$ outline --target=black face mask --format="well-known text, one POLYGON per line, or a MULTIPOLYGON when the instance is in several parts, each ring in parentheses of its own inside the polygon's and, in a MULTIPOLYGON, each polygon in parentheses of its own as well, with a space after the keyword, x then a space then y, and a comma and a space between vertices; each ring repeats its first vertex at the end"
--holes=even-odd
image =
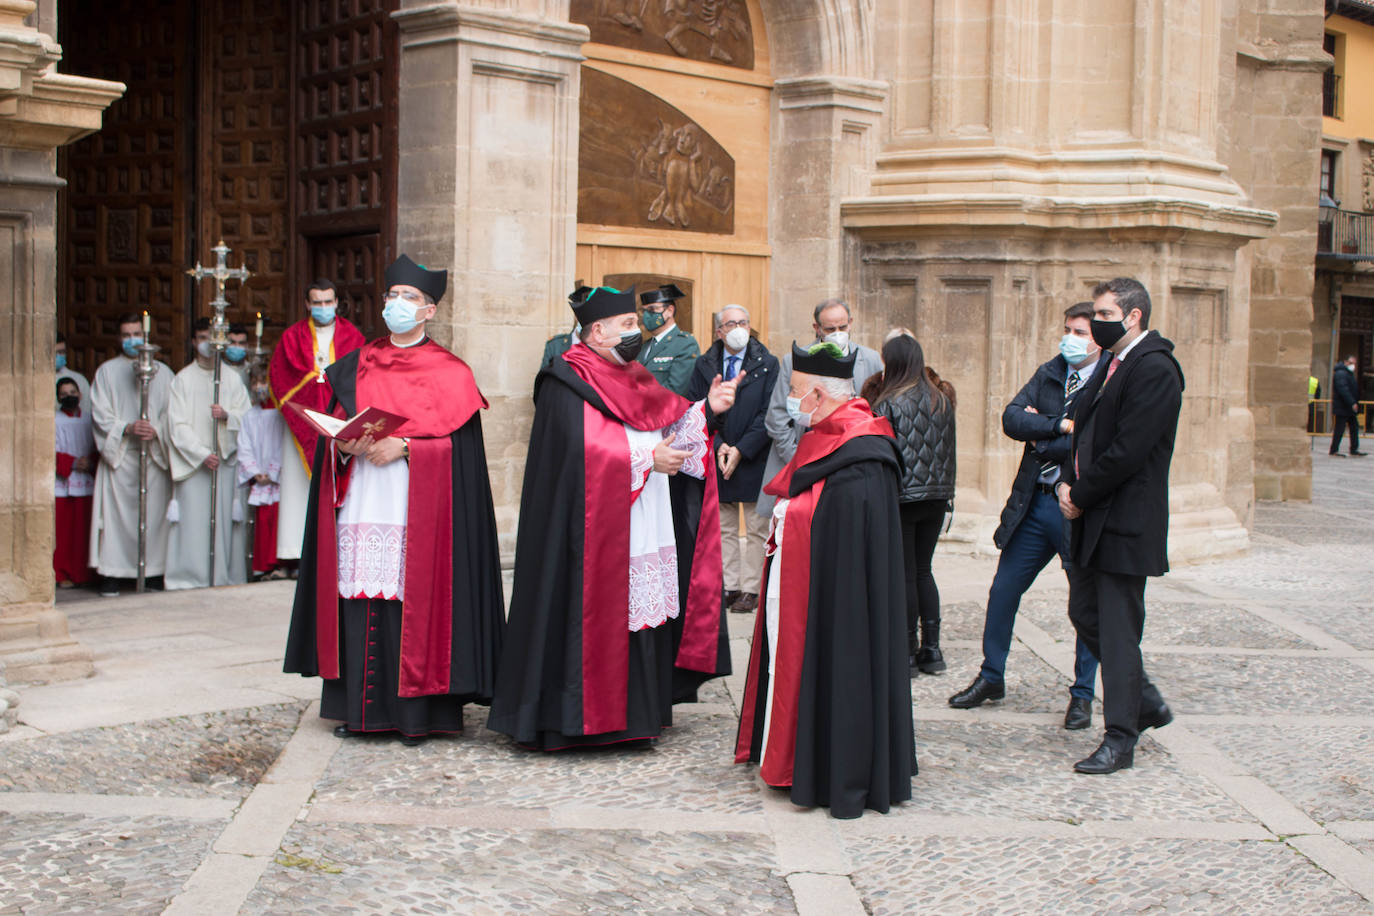
POLYGON ((59 403, 62 409, 69 412, 77 409, 79 402, 79 396, 74 396, 68 395, 60 398, 59 403))
POLYGON ((642 332, 637 330, 620 336, 619 342, 615 345, 614 350, 626 363, 634 361, 642 348, 643 338, 642 332))
POLYGON ((1118 342, 1127 332, 1123 320, 1101 320, 1095 318, 1090 321, 1092 339, 1102 348, 1109 348, 1118 342))

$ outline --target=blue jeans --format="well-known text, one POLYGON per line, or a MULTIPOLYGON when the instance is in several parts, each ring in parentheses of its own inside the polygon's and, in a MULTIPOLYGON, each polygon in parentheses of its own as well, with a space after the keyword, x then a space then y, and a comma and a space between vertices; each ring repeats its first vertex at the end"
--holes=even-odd
MULTIPOLYGON (((983 660, 981 675, 988 683, 1003 683, 1007 657, 1010 649, 1015 619, 1021 597, 1052 558, 1059 555, 1067 565, 1067 527, 1055 497, 1035 489, 1026 515, 1001 553, 997 570, 989 594, 983 638, 983 660)), ((1098 661, 1081 638, 1077 638, 1075 650, 1075 680, 1069 691, 1073 697, 1093 699, 1098 661)))

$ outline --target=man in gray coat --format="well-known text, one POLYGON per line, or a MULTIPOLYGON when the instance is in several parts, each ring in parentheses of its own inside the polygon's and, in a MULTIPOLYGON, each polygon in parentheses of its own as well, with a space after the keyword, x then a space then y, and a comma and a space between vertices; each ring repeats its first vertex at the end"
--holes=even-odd
MULTIPOLYGON (((763 476, 764 486, 792 459, 805 428, 790 416, 787 407, 792 369, 792 357, 789 349, 779 357, 779 379, 774 385, 768 408, 765 415, 765 427, 772 442, 763 476)), ((847 357, 851 350, 857 352, 852 382, 856 397, 868 377, 883 369, 881 358, 877 351, 850 341, 854 326, 850 307, 842 299, 830 298, 816 305, 813 315, 813 330, 817 341, 829 341, 840 347, 847 357)), ((776 497, 760 492, 755 510, 765 517, 771 517, 776 497)))

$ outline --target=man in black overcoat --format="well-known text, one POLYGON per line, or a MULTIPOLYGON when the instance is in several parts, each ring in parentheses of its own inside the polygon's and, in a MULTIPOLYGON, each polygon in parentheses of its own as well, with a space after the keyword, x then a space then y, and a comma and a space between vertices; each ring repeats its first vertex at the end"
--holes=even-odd
POLYGON ((750 315, 742 305, 727 305, 713 316, 717 340, 696 362, 684 395, 692 402, 706 396, 714 377, 720 376, 727 381, 744 374, 737 390, 736 401, 717 436, 715 455, 718 479, 725 601, 732 611, 744 613, 756 610, 769 519, 755 512, 771 442, 764 421, 778 373, 778 361, 759 340, 749 334, 750 315), (746 530, 742 548, 739 536, 739 508, 743 509, 746 530))
POLYGON ((1106 734, 1092 755, 1074 764, 1077 773, 1104 774, 1130 767, 1140 731, 1169 724, 1173 714, 1144 671, 1140 650, 1145 615, 1144 598, 1146 578, 1167 572, 1168 479, 1184 385, 1183 373, 1172 353, 1173 344, 1148 328, 1152 304, 1144 286, 1132 278, 1118 278, 1098 285, 1094 291, 1093 339, 1104 349, 1096 370, 1074 404, 1072 451, 1055 489, 1063 513, 1071 521, 1069 614, 1077 632, 1101 663, 1106 734))
POLYGON ((1344 431, 1348 426, 1350 442, 1350 456, 1363 456, 1368 453, 1359 450, 1357 414, 1359 397, 1357 375, 1357 357, 1351 353, 1343 363, 1338 364, 1333 371, 1331 409, 1333 420, 1333 432, 1329 453, 1333 456, 1339 456, 1339 449, 1344 431))

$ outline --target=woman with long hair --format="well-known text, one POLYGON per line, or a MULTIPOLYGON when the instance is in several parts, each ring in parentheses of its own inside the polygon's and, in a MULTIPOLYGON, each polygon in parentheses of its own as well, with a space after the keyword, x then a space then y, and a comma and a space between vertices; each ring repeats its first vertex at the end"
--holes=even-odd
POLYGON ((900 329, 891 334, 881 350, 885 369, 866 381, 863 392, 876 414, 887 418, 892 424, 904 462, 900 493, 900 515, 906 573, 907 622, 911 673, 938 674, 947 668, 939 646, 940 615, 938 590, 932 571, 932 557, 955 486, 955 388, 926 365, 922 348, 908 330, 900 329))

